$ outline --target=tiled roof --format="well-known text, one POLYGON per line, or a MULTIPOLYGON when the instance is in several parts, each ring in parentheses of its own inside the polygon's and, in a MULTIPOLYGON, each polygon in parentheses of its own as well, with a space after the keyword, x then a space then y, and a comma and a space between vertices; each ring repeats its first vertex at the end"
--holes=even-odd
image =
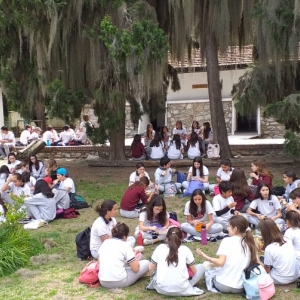
MULTIPOLYGON (((233 47, 228 47, 228 51, 224 54, 219 53, 219 67, 226 67, 242 65, 247 65, 253 62, 252 57, 252 46, 245 46, 240 50, 238 46, 231 46, 233 47)), ((186 69, 192 71, 195 69, 206 69, 206 62, 201 60, 200 49, 192 49, 192 60, 190 64, 188 61, 187 55, 183 62, 180 61, 172 60, 170 55, 169 58, 169 63, 174 67, 180 71, 180 69, 186 69)))

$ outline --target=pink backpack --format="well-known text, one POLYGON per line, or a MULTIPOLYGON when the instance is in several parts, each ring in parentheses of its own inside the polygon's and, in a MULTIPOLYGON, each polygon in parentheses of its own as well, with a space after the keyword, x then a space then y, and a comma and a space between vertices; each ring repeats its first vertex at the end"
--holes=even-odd
POLYGON ((88 287, 96 287, 100 286, 99 277, 98 279, 99 267, 99 261, 97 260, 93 260, 88 263, 81 272, 79 277, 78 279, 80 283, 83 283, 88 285, 88 287))
POLYGON ((259 293, 260 297, 261 300, 267 300, 272 298, 275 294, 275 287, 274 282, 270 275, 268 274, 264 274, 260 276, 259 275, 257 280, 259 293))

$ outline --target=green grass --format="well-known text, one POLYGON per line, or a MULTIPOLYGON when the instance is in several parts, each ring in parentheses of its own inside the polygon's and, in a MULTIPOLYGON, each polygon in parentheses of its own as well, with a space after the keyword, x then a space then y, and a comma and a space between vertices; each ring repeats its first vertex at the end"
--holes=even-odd
MULTIPOLYGON (((40 241, 45 238, 54 240, 58 246, 48 249, 39 250, 42 259, 33 259, 33 263, 27 268, 5 277, 0 278, 0 299, 18 300, 23 299, 43 300, 48 299, 61 300, 78 299, 105 299, 127 299, 131 300, 146 299, 170 299, 151 291, 146 291, 144 288, 149 281, 149 277, 143 278, 132 286, 124 289, 121 294, 114 294, 103 288, 90 289, 78 282, 78 276, 86 263, 77 259, 75 245, 75 235, 88 226, 91 226, 97 215, 92 208, 80 210, 80 216, 76 219, 63 219, 57 220, 44 227, 37 230, 30 231, 30 234, 40 241)), ((133 171, 129 168, 124 168, 118 171, 114 168, 100 168, 91 170, 86 167, 82 167, 82 173, 92 172, 91 175, 81 179, 75 177, 76 189, 78 193, 87 199, 89 203, 95 205, 97 201, 109 198, 119 203, 128 182, 128 175, 133 171)), ((298 299, 300 290, 296 289, 296 283, 278 288, 274 299, 298 299)), ((176 211, 180 222, 184 221, 183 209, 188 198, 179 199, 175 197, 166 199, 167 206, 169 211, 176 211)), ((201 258, 195 254, 196 247, 205 247, 205 252, 214 257, 220 242, 203 246, 199 243, 188 243, 195 256, 196 263, 202 263, 201 258)), ((191 297, 188 299, 244 299, 240 296, 228 295, 218 295, 208 292, 198 297, 191 297)), ((124 219, 120 216, 116 216, 118 220, 128 223, 132 235, 139 220, 124 219)), ((156 246, 146 246, 144 254, 146 258, 150 258, 152 253, 156 246)), ((282 174, 278 170, 274 183, 282 185, 282 174)), ((200 288, 206 290, 203 279, 199 284, 200 288)), ((178 297, 172 299, 184 299, 178 297)), ((149 172, 150 176, 154 173, 149 172)))

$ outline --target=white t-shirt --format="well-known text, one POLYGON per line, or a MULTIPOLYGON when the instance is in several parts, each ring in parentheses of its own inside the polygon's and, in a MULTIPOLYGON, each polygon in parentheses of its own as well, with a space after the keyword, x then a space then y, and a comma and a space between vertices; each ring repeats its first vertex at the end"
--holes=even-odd
POLYGON ((298 261, 300 261, 300 228, 288 228, 285 232, 284 236, 286 240, 289 240, 293 245, 296 255, 298 261))
POLYGON ((187 269, 187 265, 189 266, 194 265, 194 257, 192 252, 186 245, 181 245, 178 249, 178 266, 174 263, 168 266, 166 259, 169 253, 169 248, 167 244, 160 244, 154 251, 151 258, 151 262, 157 265, 157 288, 158 292, 166 294, 174 293, 175 294, 188 292, 187 290, 192 288, 189 281, 189 277, 187 269))
POLYGON ((28 143, 29 138, 30 140, 30 135, 31 135, 29 131, 28 130, 24 130, 24 132, 23 130, 20 136, 20 141, 23 145, 27 145, 28 143))
POLYGON ((8 178, 10 176, 6 177, 8 176, 4 173, 0 173, 0 189, 2 189, 2 187, 8 178))
POLYGON ((68 143, 72 140, 72 136, 71 132, 67 131, 64 131, 60 133, 60 137, 62 142, 64 143, 68 143))
POLYGON ((127 277, 127 273, 125 268, 127 267, 129 263, 133 262, 136 258, 132 248, 129 244, 124 241, 120 239, 115 238, 111 238, 104 241, 102 245, 99 249, 99 258, 100 266, 99 275, 99 280, 108 281, 121 281, 127 277))
POLYGON ((199 142, 196 142, 195 146, 189 145, 189 147, 187 153, 188 156, 200 156, 199 142))
POLYGON ((26 196, 30 196, 30 187, 26 184, 24 184, 21 188, 21 186, 19 187, 17 186, 12 182, 11 181, 8 185, 12 193, 13 194, 17 196, 22 196, 20 195, 26 196))
POLYGON ((39 161, 39 167, 37 171, 34 163, 32 166, 32 170, 31 175, 35 177, 36 178, 40 178, 38 177, 42 178, 45 177, 44 170, 44 168, 45 170, 44 165, 42 161, 39 161))
POLYGON ((40 137, 37 132, 32 132, 30 135, 29 141, 30 140, 38 140, 40 137))
POLYGON ((186 129, 184 128, 180 129, 174 128, 173 131, 173 136, 175 134, 182 135, 186 135, 186 129))
POLYGON ((0 133, 2 137, 2 140, 10 140, 13 142, 8 142, 8 141, 5 143, 11 143, 9 144, 15 145, 15 137, 13 132, 9 131, 8 130, 7 134, 3 133, 0 133))
MULTIPOLYGON (((227 198, 222 197, 221 194, 217 194, 219 195, 214 196, 213 201, 213 208, 215 212, 223 209, 229 205, 229 204, 234 202, 234 200, 232 196, 231 196, 227 198)), ((224 214, 223 213, 220 217, 227 219, 227 220, 231 218, 232 216, 230 210, 224 214)))
POLYGON ((214 214, 214 211, 209 201, 206 200, 205 202, 206 212, 203 216, 201 212, 201 207, 198 207, 198 216, 196 217, 190 214, 189 210, 190 208, 190 201, 188 201, 185 205, 184 215, 187 216, 191 216, 192 218, 192 220, 196 220, 203 221, 207 220, 207 215, 210 214, 214 214))
POLYGON ((74 181, 70 178, 69 177, 64 180, 65 181, 60 181, 59 187, 57 188, 61 189, 66 190, 66 188, 70 188, 69 193, 74 193, 76 192, 75 189, 74 181))
POLYGON ((281 209, 281 206, 277 197, 273 195, 271 195, 271 200, 266 200, 256 199, 252 201, 249 207, 253 209, 258 209, 259 213, 265 215, 269 218, 270 218, 276 215, 276 211, 277 209, 281 209))
POLYGON ((182 143, 180 149, 177 149, 176 146, 175 142, 171 143, 170 144, 168 150, 167 156, 169 157, 167 158, 174 159, 182 159, 183 157, 182 153, 181 152, 182 148, 183 150, 183 146, 182 143))
POLYGON ((217 172, 216 177, 218 177, 222 180, 220 181, 229 181, 230 179, 230 177, 234 168, 230 168, 232 169, 227 172, 224 172, 222 168, 223 167, 220 167, 217 172))
MULTIPOLYGON (((203 175, 202 179, 204 176, 208 176, 209 174, 208 168, 205 166, 203 166, 203 175)), ((200 177, 200 170, 198 169, 196 169, 196 177, 200 177)), ((188 173, 194 174, 193 173, 193 167, 190 167, 188 173)))
MULTIPOLYGON (((136 171, 132 173, 131 174, 129 178, 129 185, 130 185, 135 182, 140 180, 139 175, 138 176, 136 171)), ((150 176, 149 175, 145 170, 144 175, 145 176, 150 180, 150 176)))
POLYGON ((216 281, 221 284, 234 288, 239 289, 243 287, 242 273, 243 273, 245 268, 249 266, 251 259, 251 254, 249 249, 246 244, 244 245, 245 253, 241 243, 242 238, 234 235, 235 236, 228 237, 222 240, 216 255, 218 256, 222 255, 226 255, 226 258, 224 266, 220 268, 216 276, 216 281))
MULTIPOLYGON (((139 218, 140 223, 141 221, 144 222, 144 226, 147 227, 156 226, 157 228, 161 228, 165 225, 160 224, 158 221, 157 217, 154 217, 150 222, 147 218, 147 213, 148 212, 144 211, 140 213, 139 218)), ((169 214, 170 213, 166 212, 167 215, 166 220, 170 219, 169 218, 169 214)), ((139 230, 139 226, 137 226, 136 230, 139 230)))
POLYGON ((265 248, 264 263, 268 267, 272 266, 271 270, 269 274, 274 279, 275 283, 288 284, 294 281, 298 278, 298 264, 296 258, 294 254, 294 250, 293 246, 291 242, 287 242, 280 246, 279 243, 273 243, 269 245, 265 248))
POLYGON ((161 141, 158 147, 154 146, 149 148, 152 150, 151 151, 150 156, 150 158, 155 159, 159 159, 163 157, 164 155, 164 154, 163 150, 164 146, 162 142, 161 141))
POLYGON ((51 131, 45 131, 43 134, 42 139, 46 144, 47 140, 49 140, 51 144, 53 136, 53 135, 51 131))
POLYGON ((15 171, 15 167, 21 163, 19 160, 15 160, 13 163, 6 163, 6 165, 8 168, 11 174, 12 173, 15 171))
POLYGON ((111 236, 111 231, 113 227, 117 224, 117 222, 115 218, 111 218, 111 220, 107 223, 100 215, 94 222, 91 229, 90 240, 90 250, 98 250, 102 244, 100 237, 107 236, 105 235, 111 236))

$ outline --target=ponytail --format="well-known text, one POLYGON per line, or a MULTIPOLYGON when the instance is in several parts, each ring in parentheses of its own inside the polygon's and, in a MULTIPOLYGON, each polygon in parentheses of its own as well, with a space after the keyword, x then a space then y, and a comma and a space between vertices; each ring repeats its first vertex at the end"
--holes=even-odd
POLYGON ((244 237, 242 240, 242 246, 245 253, 245 249, 243 243, 247 244, 247 245, 249 249, 251 254, 250 265, 256 263, 258 263, 257 258, 257 254, 256 245, 254 240, 253 235, 250 229, 247 229, 244 237))
POLYGON ((173 227, 168 230, 167 237, 169 248, 169 254, 166 259, 168 266, 171 264, 175 263, 177 268, 178 262, 178 248, 180 247, 182 238, 182 233, 181 229, 176 227, 173 227))

